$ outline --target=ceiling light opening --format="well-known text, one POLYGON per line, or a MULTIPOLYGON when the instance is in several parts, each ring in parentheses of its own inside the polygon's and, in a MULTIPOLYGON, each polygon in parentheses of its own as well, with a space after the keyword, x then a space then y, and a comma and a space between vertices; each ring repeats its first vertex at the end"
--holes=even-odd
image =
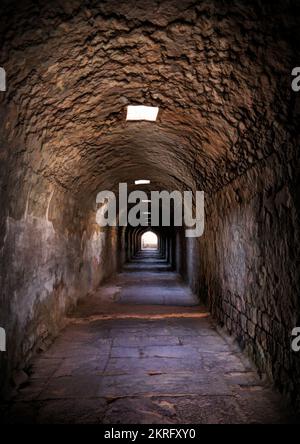
POLYGON ((135 106, 129 105, 127 108, 127 113, 126 120, 138 121, 139 120, 156 121, 159 109, 158 107, 142 106, 135 106))
POLYGON ((138 180, 135 180, 135 185, 150 184, 150 180, 142 179, 138 180))

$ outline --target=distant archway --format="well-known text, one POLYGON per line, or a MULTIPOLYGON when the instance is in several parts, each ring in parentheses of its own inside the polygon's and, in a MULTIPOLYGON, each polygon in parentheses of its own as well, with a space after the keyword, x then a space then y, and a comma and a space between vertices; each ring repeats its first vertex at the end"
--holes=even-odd
POLYGON ((151 231, 148 231, 144 233, 141 238, 141 249, 144 250, 157 250, 158 248, 158 237, 155 233, 151 231))

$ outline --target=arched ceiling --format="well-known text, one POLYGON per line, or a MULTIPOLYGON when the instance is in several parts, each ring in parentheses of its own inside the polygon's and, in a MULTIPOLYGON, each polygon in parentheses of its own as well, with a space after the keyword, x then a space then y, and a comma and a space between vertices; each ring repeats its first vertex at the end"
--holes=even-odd
POLYGON ((252 1, 246 7, 244 2, 174 0, 170 1, 58 1, 29 1, 3 4, 1 18, 1 65, 7 70, 8 90, 5 96, 6 119, 3 124, 12 138, 22 134, 25 145, 26 161, 34 170, 79 195, 95 193, 101 189, 115 189, 120 181, 129 182, 139 178, 149 178, 152 182, 151 189, 185 189, 197 187, 209 192, 219 188, 286 143, 285 126, 290 93, 289 78, 292 52, 289 43, 295 23, 287 1, 286 8, 266 2, 252 1), (125 122, 127 104, 160 106, 157 122, 125 122))

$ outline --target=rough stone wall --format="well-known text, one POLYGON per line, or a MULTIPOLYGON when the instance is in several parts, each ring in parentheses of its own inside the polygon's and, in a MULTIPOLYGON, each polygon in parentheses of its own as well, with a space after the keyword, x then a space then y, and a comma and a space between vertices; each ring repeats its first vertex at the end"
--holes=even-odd
POLYGON ((10 383, 17 382, 19 371, 25 367, 28 361, 35 352, 46 344, 51 337, 55 336, 64 324, 64 314, 72 308, 78 299, 94 289, 104 278, 116 269, 116 235, 100 229, 95 223, 95 212, 85 213, 82 207, 79 211, 77 201, 66 192, 30 171, 23 179, 21 193, 17 193, 15 188, 11 190, 12 200, 6 208, 2 206, 2 218, 5 218, 4 229, 1 233, 0 266, 1 270, 0 279, 0 325, 6 329, 7 339, 7 354, 0 353, 0 387, 9 388, 10 383), (10 381, 6 380, 9 373, 10 381))
POLYGON ((293 328, 300 325, 299 276, 299 195, 298 191, 299 171, 299 160, 297 155, 285 161, 274 155, 254 168, 208 199, 206 207, 206 226, 204 235, 199 242, 201 296, 208 304, 213 314, 230 333, 237 337, 240 344, 246 348, 260 370, 267 373, 281 390, 292 398, 293 402, 299 402, 300 384, 300 355, 291 351, 291 333, 293 328))
POLYGON ((185 238, 186 246, 186 255, 185 260, 186 262, 184 275, 182 275, 195 294, 199 294, 199 286, 200 286, 198 274, 199 266, 199 260, 198 239, 196 238, 185 238))

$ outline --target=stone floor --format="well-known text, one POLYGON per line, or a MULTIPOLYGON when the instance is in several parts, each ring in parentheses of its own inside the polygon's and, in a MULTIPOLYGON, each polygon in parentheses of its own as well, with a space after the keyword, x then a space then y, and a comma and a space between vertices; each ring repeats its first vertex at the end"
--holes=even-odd
POLYGON ((126 424, 145 423, 149 424, 206 423, 286 423, 295 421, 283 407, 277 394, 259 379, 255 371, 238 348, 229 338, 217 329, 205 308, 200 306, 191 292, 163 260, 150 253, 145 257, 140 256, 113 280, 100 288, 98 292, 82 301, 68 320, 68 325, 48 350, 35 359, 30 370, 30 378, 12 402, 1 406, 1 422, 16 423, 85 423, 126 424))

